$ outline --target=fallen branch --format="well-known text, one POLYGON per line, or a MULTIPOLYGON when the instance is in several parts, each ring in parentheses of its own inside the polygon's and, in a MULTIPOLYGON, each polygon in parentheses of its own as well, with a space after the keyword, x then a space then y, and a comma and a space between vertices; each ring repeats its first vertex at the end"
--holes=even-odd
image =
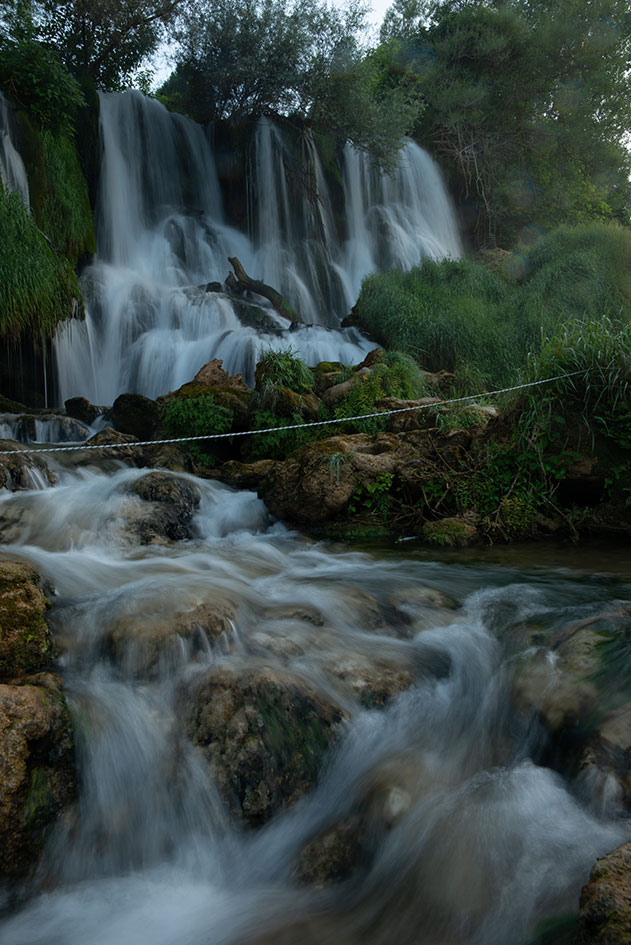
POLYGON ((241 263, 237 257, 229 257, 229 261, 234 270, 234 274, 230 272, 226 280, 226 284, 231 291, 240 293, 247 291, 255 293, 267 299, 280 316, 291 322, 299 322, 303 321, 279 292, 262 281, 252 279, 245 271, 241 263))

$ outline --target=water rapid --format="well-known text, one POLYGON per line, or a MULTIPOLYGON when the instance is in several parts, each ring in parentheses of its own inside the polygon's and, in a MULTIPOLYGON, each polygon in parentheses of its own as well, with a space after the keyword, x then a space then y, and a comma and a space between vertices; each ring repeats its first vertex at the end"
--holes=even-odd
POLYGON ((389 177, 373 168, 366 156, 346 148, 337 199, 332 198, 318 151, 310 134, 291 137, 266 119, 260 122, 253 139, 245 182, 248 217, 247 233, 236 229, 224 216, 211 136, 198 125, 135 92, 101 95, 100 126, 103 153, 96 213, 97 257, 81 279, 88 313, 84 322, 73 320, 61 326, 55 342, 61 401, 73 396, 87 396, 93 403, 110 404, 122 392, 135 391, 154 398, 187 382, 212 357, 222 358, 227 371, 242 372, 249 382, 262 349, 294 347, 309 364, 328 359, 350 363, 360 361, 372 345, 355 330, 338 327, 357 298, 363 277, 378 268, 415 266, 422 258, 458 257, 461 251, 456 222, 436 164, 413 142, 403 148, 397 170, 389 177), (249 274, 282 292, 306 324, 292 328, 263 300, 237 299, 221 289, 229 270, 228 258, 237 256, 249 274))
POLYGON ((17 146, 16 139, 15 123, 12 111, 5 97, 0 92, 0 182, 9 190, 19 194, 27 208, 29 207, 29 188, 26 170, 17 146))
MULTIPOLYGON (((30 901, 0 924, 1 945, 262 945, 266 943, 360 945, 518 945, 529 942, 536 922, 574 909, 593 860, 631 835, 615 796, 604 807, 596 793, 564 780, 541 762, 545 736, 533 713, 516 709, 514 680, 521 661, 546 643, 532 644, 549 627, 557 637, 583 619, 612 611, 612 602, 631 599, 631 583, 562 571, 471 565, 353 552, 304 539, 272 521, 256 495, 181 475, 174 479, 199 497, 189 537, 169 542, 148 535, 148 520, 156 511, 138 492, 147 470, 59 469, 57 486, 0 496, 1 557, 29 561, 55 586, 51 617, 74 719, 81 787, 75 811, 58 826, 35 879, 30 901), (221 682, 253 679, 314 693, 311 703, 337 706, 334 734, 313 789, 253 830, 245 830, 221 793, 227 787, 191 734, 193 695, 211 678, 215 718, 226 710, 232 690, 221 682), (303 881, 314 839, 328 834, 357 842, 359 855, 346 881, 321 888, 303 881), (211 634, 208 613, 222 617, 211 634)), ((225 737, 239 739, 247 718, 237 712, 225 737)))

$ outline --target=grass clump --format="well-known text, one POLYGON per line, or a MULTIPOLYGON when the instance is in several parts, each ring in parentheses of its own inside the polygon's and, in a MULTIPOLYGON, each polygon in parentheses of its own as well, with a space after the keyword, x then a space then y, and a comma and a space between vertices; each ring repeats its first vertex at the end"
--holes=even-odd
MULTIPOLYGON (((377 402, 387 397, 402 399, 416 399, 428 394, 421 370, 412 357, 399 351, 390 351, 384 353, 382 358, 372 366, 370 374, 358 376, 350 390, 335 408, 333 415, 336 418, 354 417, 380 411, 377 402)), ((375 417, 337 428, 341 431, 373 434, 385 430, 388 417, 375 417)), ((353 377, 353 368, 341 372, 340 378, 346 380, 353 377)))
POLYGON ((270 349, 263 354, 258 362, 255 375, 256 388, 262 398, 273 399, 273 395, 283 388, 287 388, 297 393, 303 393, 312 389, 315 385, 315 377, 311 369, 298 357, 296 350, 290 347, 281 351, 270 349))
POLYGON ((41 136, 43 162, 45 170, 45 184, 42 189, 40 204, 33 207, 42 229, 53 243, 75 266, 82 253, 95 253, 96 249, 92 215, 86 181, 80 166, 78 154, 74 142, 64 136, 56 136, 45 130, 41 136))
MULTIPOLYGON (((253 437, 250 447, 250 454, 253 459, 267 458, 276 459, 283 459, 304 444, 323 435, 319 430, 323 429, 317 427, 308 429, 286 430, 281 429, 267 434, 261 434, 253 437)), ((259 430, 271 427, 288 427, 295 424, 301 424, 305 422, 303 415, 297 412, 289 417, 281 417, 269 410, 259 410, 254 413, 253 418, 252 430, 259 430)))
POLYGON ((16 342, 22 333, 28 330, 37 337, 51 335, 60 321, 72 314, 77 299, 81 297, 75 273, 67 260, 56 254, 39 231, 19 195, 6 191, 0 183, 0 335, 5 341, 16 342))

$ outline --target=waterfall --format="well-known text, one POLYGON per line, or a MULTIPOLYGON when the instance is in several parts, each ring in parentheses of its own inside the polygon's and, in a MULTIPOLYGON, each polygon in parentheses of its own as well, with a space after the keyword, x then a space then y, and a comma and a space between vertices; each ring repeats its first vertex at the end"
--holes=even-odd
POLYGON ((11 108, 4 96, 0 92, 0 178, 3 184, 10 190, 20 194, 26 206, 29 207, 29 190, 26 172, 22 159, 16 146, 14 121, 11 108))
POLYGON ((316 147, 309 134, 291 138, 266 119, 257 128, 247 184, 251 213, 247 235, 225 221, 211 142, 200 126, 136 92, 101 95, 102 164, 96 213, 97 257, 82 278, 88 313, 85 322, 69 321, 58 330, 55 346, 62 399, 81 394, 98 403, 111 403, 119 393, 133 390, 154 398, 187 382, 212 356, 224 359, 224 367, 251 380, 261 351, 293 347, 306 361, 335 360, 353 364, 373 346, 354 329, 339 330, 340 323, 356 299, 364 276, 381 267, 416 265, 422 258, 460 255, 457 227, 436 166, 422 150, 410 142, 402 151, 398 168, 390 177, 371 168, 368 158, 347 147, 342 164, 343 215, 336 228, 334 209, 316 147), (207 284, 224 282, 230 256, 238 256, 249 274, 281 290, 306 324, 292 329, 267 303, 235 298, 224 291, 206 291, 207 284))

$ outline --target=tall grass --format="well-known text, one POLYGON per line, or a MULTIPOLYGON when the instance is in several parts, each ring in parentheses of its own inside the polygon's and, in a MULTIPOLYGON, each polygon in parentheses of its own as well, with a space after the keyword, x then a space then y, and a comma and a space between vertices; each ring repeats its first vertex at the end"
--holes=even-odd
POLYGON ((396 271, 372 275, 365 280, 354 312, 357 322, 385 347, 399 349, 412 355, 423 367, 433 371, 444 369, 456 373, 471 391, 483 386, 500 386, 515 381, 524 370, 529 355, 539 351, 543 336, 551 337, 567 321, 594 323, 607 314, 614 324, 631 324, 631 229, 613 224, 594 223, 573 227, 560 227, 541 239, 527 255, 519 282, 472 260, 428 262, 406 273, 396 271))
POLYGON ((55 254, 35 225, 18 194, 7 192, 0 184, 0 336, 6 341, 16 341, 26 329, 33 331, 38 336, 51 334, 60 320, 70 315, 74 300, 81 297, 75 274, 68 262, 55 254))

